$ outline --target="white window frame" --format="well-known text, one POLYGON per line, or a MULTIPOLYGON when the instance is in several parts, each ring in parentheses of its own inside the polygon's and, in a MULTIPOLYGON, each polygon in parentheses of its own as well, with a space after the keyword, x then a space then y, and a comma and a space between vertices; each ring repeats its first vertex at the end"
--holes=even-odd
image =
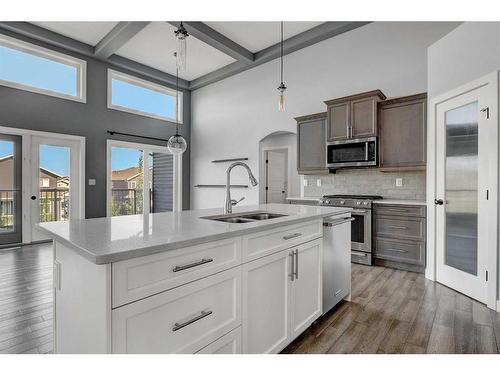
POLYGON ((4 35, 0 35, 0 45, 12 49, 67 65, 75 67, 77 71, 77 96, 70 95, 17 82, 0 79, 0 85, 39 94, 75 101, 82 103, 86 103, 86 88, 87 64, 85 60, 80 59, 29 43, 10 37, 4 35))
MULTIPOLYGON (((171 154, 167 147, 154 145, 113 140, 107 139, 107 179, 106 193, 107 197, 106 201, 107 209, 107 216, 111 218, 112 188, 112 169, 111 165, 112 149, 114 147, 129 148, 139 150, 143 152, 143 181, 149 181, 150 166, 148 154, 151 152, 155 152, 167 154, 171 154)), ((182 154, 180 155, 173 155, 173 172, 174 176, 173 183, 173 212, 182 211, 182 154)), ((149 214, 149 199, 143 198, 143 214, 149 214)), ((143 185, 143 197, 149 197, 149 186, 145 182, 143 185)))
MULTIPOLYGON (((107 95, 107 105, 108 109, 111 109, 134 114, 142 116, 170 122, 176 122, 177 118, 171 118, 150 113, 122 106, 113 104, 112 95, 113 97, 112 82, 113 78, 124 82, 160 93, 166 95, 174 97, 175 101, 176 94, 176 90, 127 74, 113 70, 108 68, 107 95)), ((183 124, 183 95, 182 91, 178 91, 178 101, 176 104, 176 108, 179 119, 179 124, 183 124)))

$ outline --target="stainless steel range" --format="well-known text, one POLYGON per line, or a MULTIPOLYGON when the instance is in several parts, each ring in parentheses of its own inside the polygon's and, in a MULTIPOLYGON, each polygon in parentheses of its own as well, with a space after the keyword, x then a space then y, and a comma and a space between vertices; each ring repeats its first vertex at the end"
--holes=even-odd
POLYGON ((350 207, 354 209, 351 214, 354 219, 351 224, 351 262, 368 265, 372 265, 372 201, 382 199, 382 196, 364 195, 324 195, 320 201, 320 205, 324 206, 343 207, 350 207))

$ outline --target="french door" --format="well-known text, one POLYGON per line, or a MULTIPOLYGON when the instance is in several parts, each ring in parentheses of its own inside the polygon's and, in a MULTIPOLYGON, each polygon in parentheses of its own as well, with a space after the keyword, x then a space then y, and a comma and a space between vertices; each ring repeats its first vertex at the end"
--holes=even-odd
POLYGON ((13 135, 0 134, 0 246, 9 244, 22 243, 22 143, 22 137, 13 135))
POLYGON ((31 207, 31 241, 40 241, 48 238, 36 229, 35 224, 54 221, 63 221, 81 218, 83 207, 81 197, 83 193, 81 189, 81 162, 80 142, 56 138, 33 136, 31 140, 31 192, 29 196, 31 207))
POLYGON ((490 163, 497 162, 489 155, 495 155, 488 146, 490 137, 494 136, 491 129, 493 122, 489 120, 488 93, 483 86, 448 99, 436 105, 436 200, 436 280, 481 302, 487 302, 487 274, 489 229, 488 228, 488 174, 490 163))

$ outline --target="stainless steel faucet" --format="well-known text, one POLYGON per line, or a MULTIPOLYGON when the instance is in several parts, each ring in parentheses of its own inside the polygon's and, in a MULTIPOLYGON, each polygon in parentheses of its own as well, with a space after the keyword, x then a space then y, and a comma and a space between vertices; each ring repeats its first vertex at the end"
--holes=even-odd
POLYGON ((249 177, 250 182, 253 186, 257 186, 258 182, 252 172, 250 168, 246 163, 240 162, 233 162, 228 168, 226 172, 226 196, 225 201, 224 214, 228 214, 232 213, 232 206, 238 202, 231 199, 230 186, 230 177, 231 171, 234 167, 238 166, 242 166, 247 170, 249 177))

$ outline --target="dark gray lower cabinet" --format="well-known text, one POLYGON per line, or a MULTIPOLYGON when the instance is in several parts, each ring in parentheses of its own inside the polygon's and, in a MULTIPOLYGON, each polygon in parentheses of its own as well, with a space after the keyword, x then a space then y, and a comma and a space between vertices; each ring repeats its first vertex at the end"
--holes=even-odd
POLYGON ((326 112, 294 118, 297 122, 297 169, 299 174, 326 174, 330 172, 326 166, 326 112))
POLYGON ((415 206, 374 204, 374 252, 375 264, 413 271, 419 272, 423 272, 425 268, 426 250, 426 213, 425 206, 415 206))

